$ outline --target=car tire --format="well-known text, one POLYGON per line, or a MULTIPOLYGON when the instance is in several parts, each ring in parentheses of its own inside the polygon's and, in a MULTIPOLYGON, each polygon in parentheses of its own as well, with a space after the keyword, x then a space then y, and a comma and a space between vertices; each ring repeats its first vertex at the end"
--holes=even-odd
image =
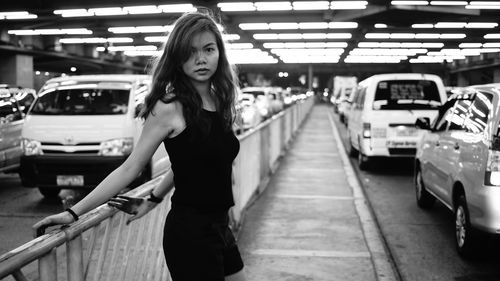
POLYGON ((358 149, 357 151, 356 149, 353 145, 352 140, 349 133, 348 134, 349 146, 348 153, 350 157, 357 157, 359 153, 358 149))
POLYGON ((61 190, 62 189, 56 188, 52 188, 40 187, 38 188, 40 192, 45 198, 50 200, 59 199, 59 196, 58 196, 61 190))
POLYGON ((414 181, 415 185, 416 198, 417 204, 420 208, 425 209, 429 209, 433 206, 436 199, 434 196, 427 191, 423 181, 421 169, 417 168, 415 173, 415 177, 414 181))
POLYGON ((369 157, 365 155, 360 151, 358 153, 358 165, 360 169, 361 170, 365 171, 369 169, 371 160, 370 157, 369 157))
POLYGON ((475 258, 481 247, 481 234, 479 230, 473 228, 470 222, 470 218, 467 205, 466 200, 464 195, 460 195, 455 206, 454 212, 455 216, 455 245, 459 255, 464 258, 475 258))

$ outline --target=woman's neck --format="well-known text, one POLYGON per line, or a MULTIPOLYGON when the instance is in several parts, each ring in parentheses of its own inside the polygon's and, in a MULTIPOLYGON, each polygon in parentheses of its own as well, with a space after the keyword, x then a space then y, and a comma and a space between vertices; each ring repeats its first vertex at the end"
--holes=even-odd
POLYGON ((215 106, 214 101, 210 93, 210 83, 193 83, 193 85, 197 92, 200 96, 202 100, 203 106, 203 108, 211 110, 215 110, 215 106))

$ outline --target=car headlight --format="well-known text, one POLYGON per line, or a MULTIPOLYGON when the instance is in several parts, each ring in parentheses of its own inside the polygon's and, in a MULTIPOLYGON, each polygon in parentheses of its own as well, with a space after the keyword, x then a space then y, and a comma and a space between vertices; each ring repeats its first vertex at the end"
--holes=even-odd
POLYGON ((41 146, 41 142, 35 140, 27 139, 22 139, 21 142, 21 148, 25 156, 40 155, 44 154, 43 153, 41 146))
POLYGON ((107 156, 122 156, 129 155, 131 152, 133 148, 133 139, 131 138, 123 138, 119 139, 114 139, 106 141, 101 142, 100 147, 100 149, 98 155, 107 156))
POLYGON ((269 112, 266 108, 261 108, 260 110, 260 114, 263 116, 267 116, 269 112))
POLYGON ((253 112, 249 110, 244 110, 246 111, 243 111, 241 115, 244 122, 247 123, 251 122, 252 119, 254 115, 254 112, 253 112))

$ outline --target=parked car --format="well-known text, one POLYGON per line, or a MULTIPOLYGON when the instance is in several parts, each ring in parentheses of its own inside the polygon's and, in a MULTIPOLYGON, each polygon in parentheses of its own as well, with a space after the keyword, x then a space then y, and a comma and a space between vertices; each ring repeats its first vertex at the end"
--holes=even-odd
MULTIPOLYGON (((150 86, 151 77, 146 75, 83 75, 56 78, 48 80, 42 88, 37 99, 26 117, 22 133, 22 141, 23 155, 21 159, 20 173, 22 185, 26 187, 37 187, 45 197, 56 197, 62 188, 91 190, 112 171, 124 162, 136 144, 142 128, 143 120, 137 117, 150 86)), ((170 161, 162 144, 149 163, 136 180, 134 186, 167 171, 170 161)))
POLYGON ((415 128, 415 122, 418 117, 434 118, 438 112, 438 107, 446 101, 446 93, 441 78, 435 75, 425 74, 408 73, 404 74, 382 74, 372 76, 360 82, 351 100, 352 105, 349 113, 348 132, 351 156, 357 155, 360 169, 367 169, 373 157, 414 157, 418 140, 423 132, 415 128))
POLYGON ((418 147, 415 161, 415 182, 416 200, 419 207, 427 209, 432 207, 436 199, 440 201, 454 213, 455 229, 455 245, 459 254, 464 257, 471 257, 480 250, 486 233, 500 234, 500 137, 499 130, 500 112, 500 83, 497 87, 491 86, 477 86, 468 88, 452 95, 446 103, 440 108, 438 116, 431 123, 429 118, 419 118, 416 122, 416 126, 426 131, 423 135, 418 147))
POLYGON ((256 127, 263 119, 262 115, 260 114, 259 109, 255 102, 255 95, 243 93, 239 95, 239 102, 238 102, 242 120, 241 129, 244 131, 256 127))
POLYGON ((270 99, 271 92, 270 88, 264 87, 246 87, 241 89, 242 93, 246 94, 250 94, 254 96, 255 98, 255 102, 262 117, 264 119, 268 118, 273 115, 273 112, 271 106, 271 97, 270 99))
POLYGON ((7 88, 0 88, 0 172, 16 172, 20 164, 20 158, 22 153, 20 144, 21 140, 21 132, 24 121, 23 119, 24 115, 13 93, 7 88))

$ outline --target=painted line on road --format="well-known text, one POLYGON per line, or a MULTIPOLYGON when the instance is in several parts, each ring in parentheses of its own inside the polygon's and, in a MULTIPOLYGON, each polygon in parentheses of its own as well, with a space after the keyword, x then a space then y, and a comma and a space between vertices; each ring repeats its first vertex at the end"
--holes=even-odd
POLYGON ((360 252, 338 251, 331 251, 309 250, 297 250, 275 249, 258 249, 256 250, 250 251, 251 254, 261 256, 271 256, 294 257, 315 257, 338 258, 370 258, 371 254, 368 252, 360 252))
POLYGON ((353 168, 350 162, 337 128, 333 120, 332 114, 329 111, 327 112, 333 134, 344 168, 348 184, 351 186, 354 197, 362 197, 364 200, 354 200, 355 207, 359 217, 366 243, 371 254, 377 280, 382 281, 394 281, 399 280, 397 272, 395 270, 393 263, 390 262, 391 255, 386 250, 384 246, 382 235, 369 208, 365 197, 353 168))
POLYGON ((277 198, 294 199, 316 199, 335 200, 349 200, 364 199, 362 198, 358 198, 350 196, 339 196, 319 195, 302 195, 282 194, 278 194, 271 197, 277 198))

